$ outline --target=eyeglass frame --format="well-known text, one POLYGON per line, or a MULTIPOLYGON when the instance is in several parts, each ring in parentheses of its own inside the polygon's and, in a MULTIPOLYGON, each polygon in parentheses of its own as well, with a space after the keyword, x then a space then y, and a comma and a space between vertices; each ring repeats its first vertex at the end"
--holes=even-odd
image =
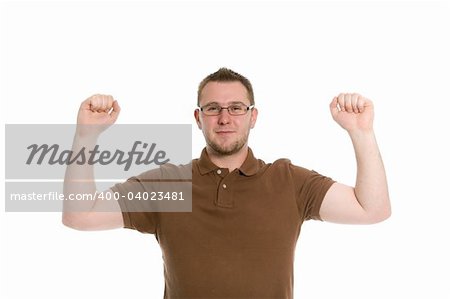
POLYGON ((204 112, 203 109, 207 106, 211 105, 214 103, 209 103, 200 107, 199 105, 198 107, 199 109, 204 115, 209 116, 217 116, 221 114, 222 110, 226 109, 229 115, 234 116, 241 116, 247 114, 247 112, 255 108, 255 104, 251 105, 247 106, 247 105, 241 102, 237 102, 235 103, 230 105, 226 107, 223 107, 218 104, 217 105, 219 108, 220 106, 220 111, 216 114, 209 115, 204 112), (243 114, 234 114, 230 113, 230 107, 237 104, 241 104, 247 108, 243 114))

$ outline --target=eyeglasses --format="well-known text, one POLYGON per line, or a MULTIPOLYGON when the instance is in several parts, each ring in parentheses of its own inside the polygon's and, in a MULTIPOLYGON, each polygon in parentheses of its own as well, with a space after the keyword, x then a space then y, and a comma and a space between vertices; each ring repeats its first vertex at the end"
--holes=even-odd
POLYGON ((213 103, 198 108, 206 115, 209 116, 215 116, 220 115, 221 111, 224 109, 226 109, 230 115, 236 116, 245 114, 250 110, 254 108, 254 105, 252 105, 248 106, 242 103, 238 103, 232 104, 227 107, 221 107, 220 105, 213 103))

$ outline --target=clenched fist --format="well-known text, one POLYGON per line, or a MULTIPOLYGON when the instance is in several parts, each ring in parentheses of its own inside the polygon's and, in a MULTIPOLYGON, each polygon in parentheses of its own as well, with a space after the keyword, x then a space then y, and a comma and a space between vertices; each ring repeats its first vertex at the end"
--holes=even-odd
POLYGON ((356 93, 342 93, 333 99, 330 105, 330 109, 333 119, 343 128, 350 133, 358 131, 366 132, 373 130, 374 109, 372 101, 356 93))
POLYGON ((120 108, 118 102, 114 100, 111 95, 96 94, 88 98, 81 103, 78 113, 77 120, 77 134, 83 137, 88 136, 97 137, 100 133, 106 129, 116 121, 120 112, 120 108))

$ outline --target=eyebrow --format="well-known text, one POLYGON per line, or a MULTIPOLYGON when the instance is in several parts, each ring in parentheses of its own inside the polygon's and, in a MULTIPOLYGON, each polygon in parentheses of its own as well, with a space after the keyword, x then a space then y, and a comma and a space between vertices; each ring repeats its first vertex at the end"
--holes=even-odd
MULTIPOLYGON (((241 101, 231 101, 233 102, 229 102, 228 105, 237 104, 242 104, 248 106, 248 105, 241 101)), ((204 105, 203 106, 211 105, 215 104, 213 105, 219 105, 220 107, 220 104, 218 102, 214 101, 207 103, 204 105)), ((250 103, 249 105, 251 105, 250 103)))

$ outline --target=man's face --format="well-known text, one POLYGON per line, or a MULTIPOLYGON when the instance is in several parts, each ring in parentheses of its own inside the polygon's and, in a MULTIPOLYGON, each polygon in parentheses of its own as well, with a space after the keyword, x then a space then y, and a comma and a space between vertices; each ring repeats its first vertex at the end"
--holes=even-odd
MULTIPOLYGON (((231 155, 237 152, 247 145, 248 138, 250 129, 254 127, 257 117, 257 110, 255 109, 248 111, 242 115, 230 115, 226 109, 221 110, 220 114, 216 116, 209 116, 198 110, 195 111, 195 117, 199 128, 203 132, 207 145, 218 154, 223 155, 231 155)), ((200 96, 200 107, 215 103, 222 107, 226 107, 239 102, 244 104, 250 107, 250 101, 245 87, 238 81, 232 82, 209 82, 203 89, 200 96)))

